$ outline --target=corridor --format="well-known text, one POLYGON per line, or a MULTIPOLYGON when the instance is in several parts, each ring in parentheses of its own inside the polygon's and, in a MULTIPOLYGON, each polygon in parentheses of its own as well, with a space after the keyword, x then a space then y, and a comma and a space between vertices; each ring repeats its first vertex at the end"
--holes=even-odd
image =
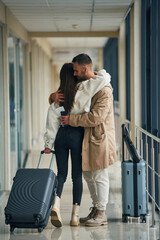
MULTIPOLYGON (((109 240, 160 240, 160 99, 160 0, 19 0, 0 0, 0 154, 0 240, 86 240, 90 239, 109 240), (93 61, 93 71, 104 69, 111 75, 111 84, 113 88, 113 104, 115 121, 116 143, 118 162, 109 168, 110 184, 110 196, 106 212, 108 219, 108 225, 100 227, 86 227, 81 225, 77 227, 69 227, 72 205, 72 188, 71 173, 69 172, 61 201, 61 211, 63 226, 58 229, 52 226, 50 222, 41 234, 35 229, 15 229, 14 234, 10 235, 10 228, 5 223, 4 210, 12 185, 12 180, 17 170, 21 168, 36 168, 41 150, 44 148, 43 138, 45 130, 47 113, 49 105, 48 99, 51 93, 56 91, 59 87, 60 81, 60 70, 64 63, 72 62, 73 58, 80 53, 87 53, 93 61), (146 168, 145 186, 148 215, 146 223, 140 223, 140 219, 133 218, 127 223, 122 223, 122 197, 121 174, 121 163, 124 151, 124 160, 133 160, 127 148, 123 149, 122 140, 122 124, 126 125, 132 141, 141 160, 145 162, 146 168)), ((87 216, 92 205, 87 186, 83 180, 84 189, 80 212, 80 217, 87 216)), ((49 156, 45 156, 42 167, 47 168, 49 164, 49 156)), ((53 170, 56 174, 56 163, 54 162, 53 170)), ((136 200, 137 192, 132 199, 136 200)))

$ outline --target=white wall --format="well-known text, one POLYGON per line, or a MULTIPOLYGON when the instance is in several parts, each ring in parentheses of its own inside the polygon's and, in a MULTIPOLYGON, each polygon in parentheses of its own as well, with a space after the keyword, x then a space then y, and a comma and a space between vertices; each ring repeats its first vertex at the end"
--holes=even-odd
POLYGON ((131 24, 130 22, 131 30, 131 44, 130 42, 131 50, 131 63, 130 67, 131 71, 131 122, 131 136, 134 142, 135 142, 135 125, 141 126, 141 46, 141 5, 141 1, 137 0, 135 0, 134 5, 131 10, 131 24))

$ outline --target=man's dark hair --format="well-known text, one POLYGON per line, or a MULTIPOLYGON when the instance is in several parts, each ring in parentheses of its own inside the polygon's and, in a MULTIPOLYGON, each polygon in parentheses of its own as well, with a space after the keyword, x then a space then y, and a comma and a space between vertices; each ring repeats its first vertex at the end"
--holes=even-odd
POLYGON ((92 65, 92 60, 91 59, 87 54, 83 53, 81 54, 80 54, 74 57, 72 61, 73 63, 77 63, 76 62, 80 65, 92 65))

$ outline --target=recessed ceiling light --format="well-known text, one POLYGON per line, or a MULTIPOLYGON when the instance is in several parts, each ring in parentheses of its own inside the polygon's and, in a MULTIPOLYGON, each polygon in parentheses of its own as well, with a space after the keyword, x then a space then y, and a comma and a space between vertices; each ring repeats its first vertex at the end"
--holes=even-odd
POLYGON ((77 29, 79 27, 78 24, 72 24, 72 28, 75 29, 77 29))

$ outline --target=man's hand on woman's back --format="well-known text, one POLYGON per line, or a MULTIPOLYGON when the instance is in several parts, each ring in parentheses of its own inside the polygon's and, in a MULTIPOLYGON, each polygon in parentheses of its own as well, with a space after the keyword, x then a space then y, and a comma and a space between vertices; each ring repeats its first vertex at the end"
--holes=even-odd
POLYGON ((49 99, 49 104, 52 104, 54 101, 56 104, 60 104, 60 102, 64 102, 64 94, 60 92, 62 91, 59 90, 54 93, 50 94, 49 99))

